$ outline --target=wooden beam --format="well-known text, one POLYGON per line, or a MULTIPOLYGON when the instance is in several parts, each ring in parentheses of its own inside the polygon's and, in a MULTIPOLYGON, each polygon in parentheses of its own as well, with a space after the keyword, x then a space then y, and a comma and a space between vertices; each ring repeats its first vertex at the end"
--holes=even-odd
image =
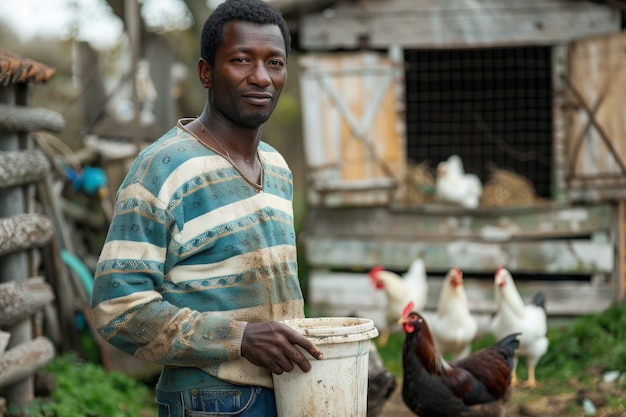
POLYGON ((36 277, 25 279, 17 279, 0 284, 0 325, 9 325, 28 318, 54 300, 55 296, 53 289, 42 277, 36 277))
POLYGON ((63 131, 65 127, 65 119, 60 113, 44 108, 37 108, 18 106, 12 106, 0 103, 0 130, 15 132, 32 132, 42 130, 59 133, 63 131))
POLYGON ((14 383, 32 375, 39 369, 47 364, 54 358, 56 351, 54 346, 50 340, 44 336, 40 336, 27 342, 20 344, 5 352, 0 358, 0 388, 14 383))
POLYGON ((471 0, 443 1, 421 0, 357 0, 350 2, 341 2, 329 12, 310 13, 302 17, 299 27, 300 47, 306 50, 323 50, 367 48, 386 48, 392 45, 399 45, 406 49, 423 49, 506 46, 550 45, 587 37, 620 32, 620 13, 613 7, 586 2, 531 0, 520 2, 493 0, 484 0, 478 3, 471 0))
POLYGON ((338 239, 351 238, 367 240, 386 239, 409 242, 422 240, 437 241, 447 241, 458 238, 481 241, 498 241, 577 237, 583 237, 602 231, 610 232, 613 227, 613 206, 606 204, 572 206, 556 204, 540 205, 529 207, 468 210, 441 204, 425 204, 409 208, 390 209, 383 207, 347 207, 330 209, 320 208, 312 208, 307 215, 307 237, 333 237, 338 239))
POLYGON ((534 242, 480 242, 463 239, 444 241, 421 240, 401 241, 394 239, 379 238, 372 236, 368 239, 326 237, 316 236, 307 238, 306 244, 307 262, 310 267, 349 270, 366 270, 379 264, 394 270, 404 270, 417 257, 422 257, 426 262, 427 268, 437 271, 445 271, 454 266, 474 273, 495 271, 498 266, 508 266, 521 273, 542 274, 586 275, 591 274, 612 274, 614 267, 614 248, 611 242, 596 242, 588 240, 546 240, 534 242))
POLYGON ((50 168, 50 164, 46 155, 41 150, 29 150, 27 151, 0 152, 0 188, 9 187, 14 187, 40 181, 48 174, 50 168))
POLYGON ((48 243, 54 234, 54 226, 47 216, 39 214, 19 214, 5 218, 0 218, 0 255, 4 255, 12 252, 39 247, 48 243))

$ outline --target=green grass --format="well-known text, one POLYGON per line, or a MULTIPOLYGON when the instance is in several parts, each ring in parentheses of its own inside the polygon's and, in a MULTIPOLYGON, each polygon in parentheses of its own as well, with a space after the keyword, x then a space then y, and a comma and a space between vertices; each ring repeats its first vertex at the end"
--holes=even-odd
MULTIPOLYGON (((622 378, 614 393, 607 393, 608 406, 612 409, 626 410, 626 398, 623 394, 626 390, 626 305, 614 304, 601 313, 578 317, 572 324, 550 327, 548 335, 550 341, 549 350, 541 359, 536 370, 536 378, 542 383, 537 389, 529 391, 520 391, 519 401, 530 401, 544 395, 553 395, 572 391, 572 381, 594 390, 603 372, 614 370, 622 372, 622 378)), ((387 345, 378 348, 386 367, 401 380, 402 374, 401 352, 404 339, 404 334, 392 334, 387 345)), ((496 338, 489 335, 474 341, 473 350, 493 344, 496 338)), ((518 377, 524 380, 527 376, 527 369, 522 358, 516 372, 518 377)))
POLYGON ((23 413, 10 409, 9 412, 16 415, 34 417, 77 417, 81 416, 122 417, 152 417, 156 416, 153 391, 146 385, 118 372, 107 372, 101 365, 78 359, 74 354, 67 354, 56 358, 44 368, 44 372, 53 374, 56 378, 58 386, 51 394, 51 399, 36 398, 23 413))

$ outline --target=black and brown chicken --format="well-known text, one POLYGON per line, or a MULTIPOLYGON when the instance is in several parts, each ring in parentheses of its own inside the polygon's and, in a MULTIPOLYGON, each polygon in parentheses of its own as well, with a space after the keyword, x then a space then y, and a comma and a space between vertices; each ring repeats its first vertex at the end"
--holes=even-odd
POLYGON ((437 349, 431 332, 424 318, 413 310, 413 305, 409 302, 399 320, 406 334, 402 352, 403 374, 402 396, 407 407, 420 417, 503 417, 505 413, 505 402, 510 394, 511 375, 514 364, 515 351, 519 346, 518 333, 508 335, 491 346, 476 351, 466 358, 450 362, 446 361, 437 349))

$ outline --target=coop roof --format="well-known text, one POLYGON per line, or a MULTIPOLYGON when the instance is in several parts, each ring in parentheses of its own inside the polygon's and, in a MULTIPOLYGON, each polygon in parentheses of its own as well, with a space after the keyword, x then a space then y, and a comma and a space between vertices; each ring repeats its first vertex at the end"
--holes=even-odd
POLYGON ((57 71, 53 68, 30 59, 21 56, 6 50, 0 49, 0 85, 4 86, 10 83, 16 84, 21 83, 43 83, 49 81, 57 71))

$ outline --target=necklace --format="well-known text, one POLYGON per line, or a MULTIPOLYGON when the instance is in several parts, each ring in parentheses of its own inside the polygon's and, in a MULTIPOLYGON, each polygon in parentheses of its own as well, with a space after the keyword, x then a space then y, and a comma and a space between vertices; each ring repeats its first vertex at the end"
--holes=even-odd
MULTIPOLYGON (((261 163, 261 172, 259 182, 254 181, 247 176, 239 167, 230 156, 229 152, 225 149, 221 143, 209 128, 203 124, 201 120, 197 116, 196 121, 201 125, 201 131, 208 133, 221 150, 224 153, 216 152, 221 155, 222 155, 249 184, 258 191, 262 190, 263 186, 264 176, 264 171, 263 167, 261 163)), ((214 151, 216 151, 199 138, 197 138, 201 144, 214 151)), ((261 162, 259 155, 257 150, 257 159, 261 162)))

